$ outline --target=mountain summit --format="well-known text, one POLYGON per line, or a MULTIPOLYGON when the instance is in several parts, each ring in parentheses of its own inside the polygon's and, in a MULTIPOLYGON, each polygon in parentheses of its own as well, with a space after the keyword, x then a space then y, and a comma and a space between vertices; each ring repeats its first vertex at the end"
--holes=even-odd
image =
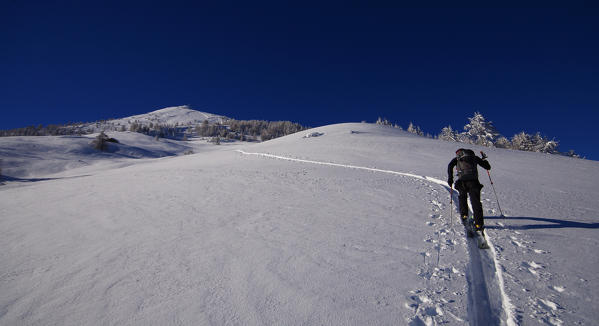
POLYGON ((109 121, 118 124, 129 124, 135 122, 142 124, 151 123, 166 124, 173 125, 177 124, 182 126, 187 125, 196 125, 201 123, 206 120, 210 123, 222 122, 228 118, 226 117, 210 113, 194 110, 187 106, 175 106, 161 109, 143 114, 112 120, 109 121))

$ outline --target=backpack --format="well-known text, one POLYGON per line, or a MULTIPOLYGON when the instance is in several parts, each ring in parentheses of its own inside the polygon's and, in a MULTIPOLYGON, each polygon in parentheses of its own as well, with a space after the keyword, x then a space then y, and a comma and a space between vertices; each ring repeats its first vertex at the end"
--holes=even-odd
POLYGON ((475 153, 469 149, 461 149, 456 150, 456 155, 457 163, 456 165, 458 177, 461 180, 469 180, 478 179, 478 175, 476 159, 475 153))

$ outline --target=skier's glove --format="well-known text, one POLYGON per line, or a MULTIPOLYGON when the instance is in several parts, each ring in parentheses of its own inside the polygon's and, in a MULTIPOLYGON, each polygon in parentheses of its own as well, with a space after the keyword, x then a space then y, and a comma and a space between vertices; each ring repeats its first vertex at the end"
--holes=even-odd
POLYGON ((447 182, 450 187, 452 187, 453 183, 453 177, 449 177, 447 182))

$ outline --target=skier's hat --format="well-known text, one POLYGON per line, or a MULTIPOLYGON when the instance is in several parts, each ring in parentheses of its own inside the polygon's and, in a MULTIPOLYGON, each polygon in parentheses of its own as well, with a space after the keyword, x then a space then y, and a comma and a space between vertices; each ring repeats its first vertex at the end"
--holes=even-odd
POLYGON ((456 151, 456 155, 461 157, 464 156, 475 156, 475 153, 470 149, 460 148, 456 151))

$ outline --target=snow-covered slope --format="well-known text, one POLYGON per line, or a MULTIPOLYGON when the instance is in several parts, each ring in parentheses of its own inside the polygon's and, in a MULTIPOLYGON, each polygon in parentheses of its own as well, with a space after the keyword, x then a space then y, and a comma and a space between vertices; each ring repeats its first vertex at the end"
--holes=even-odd
POLYGON ((135 122, 142 124, 146 124, 153 123, 173 125, 177 124, 181 126, 196 125, 201 124, 205 119, 210 123, 223 122, 226 118, 219 115, 193 110, 186 106, 177 106, 175 107, 169 107, 144 114, 131 116, 126 118, 110 120, 109 121, 117 125, 123 125, 135 122))
POLYGON ((217 123, 221 123, 229 119, 223 116, 191 109, 187 106, 177 106, 175 107, 169 107, 143 114, 126 117, 122 118, 83 123, 77 123, 60 126, 49 126, 40 130, 35 129, 29 130, 22 130, 14 135, 31 135, 35 134, 46 135, 74 135, 96 133, 103 131, 130 131, 132 128, 138 130, 144 126, 149 131, 164 130, 167 128, 181 132, 188 128, 192 128, 199 125, 207 120, 210 124, 217 123))
POLYGON ((59 173, 63 176, 82 174, 87 171, 119 167, 140 163, 139 159, 148 159, 179 155, 189 152, 211 151, 219 149, 203 140, 180 141, 161 138, 157 140, 153 137, 138 133, 113 131, 106 133, 120 143, 108 143, 108 150, 104 152, 93 149, 92 142, 98 134, 93 134, 78 136, 50 136, 36 137, 30 136, 0 137, 0 157, 2 172, 6 179, 26 181, 32 178, 49 177, 59 173))
MULTIPOLYGON (((4 175, 12 180, 27 178, 36 178, 52 174, 70 171, 74 169, 94 165, 92 169, 121 166, 137 163, 129 159, 153 158, 180 155, 186 152, 216 149, 201 141, 180 141, 162 138, 157 141, 152 137, 143 134, 129 132, 120 130, 129 130, 132 124, 147 127, 157 125, 175 127, 196 126, 206 120, 210 123, 223 122, 226 118, 222 116, 190 109, 186 106, 176 106, 162 109, 139 115, 99 122, 76 125, 65 127, 77 130, 83 133, 92 132, 97 133, 80 135, 32 137, 27 136, 5 137, 0 137, 0 166, 4 175), (109 143, 110 150, 106 152, 99 152, 93 149, 90 144, 100 131, 107 131, 109 136, 118 140, 119 144, 109 143)), ((74 172, 81 173, 81 169, 74 172)))
POLYGON ((9 181, 0 190, 0 324, 47 325, 179 325, 489 325, 540 324, 559 325, 594 324, 599 317, 596 307, 598 288, 596 280, 599 220, 599 163, 536 153, 490 150, 491 173, 505 218, 501 218, 487 175, 480 173, 491 250, 481 251, 469 241, 451 213, 449 190, 444 184, 446 167, 458 144, 418 137, 392 128, 366 124, 340 124, 320 128, 258 144, 217 148, 221 150, 150 161, 117 169, 87 169, 85 173, 13 187, 9 181))

